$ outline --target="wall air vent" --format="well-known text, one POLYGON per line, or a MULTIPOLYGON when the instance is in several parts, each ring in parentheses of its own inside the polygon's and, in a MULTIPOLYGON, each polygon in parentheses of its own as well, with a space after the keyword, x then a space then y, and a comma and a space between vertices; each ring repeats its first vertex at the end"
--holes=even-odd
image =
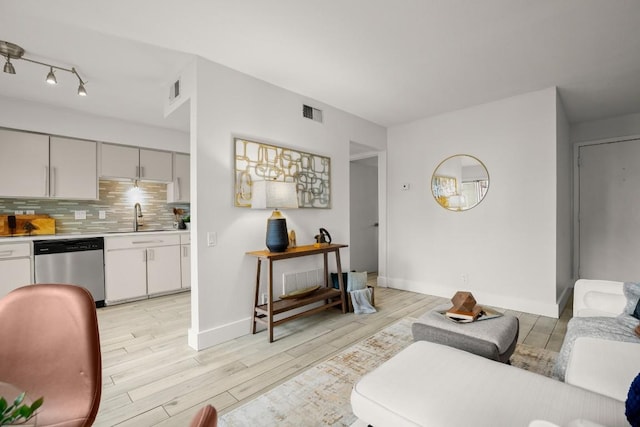
POLYGON ((322 123, 323 121, 323 115, 322 110, 317 109, 307 105, 303 105, 303 117, 322 123))
POLYGON ((172 84, 170 86, 169 102, 173 102, 174 100, 180 96, 180 79, 178 79, 172 84))

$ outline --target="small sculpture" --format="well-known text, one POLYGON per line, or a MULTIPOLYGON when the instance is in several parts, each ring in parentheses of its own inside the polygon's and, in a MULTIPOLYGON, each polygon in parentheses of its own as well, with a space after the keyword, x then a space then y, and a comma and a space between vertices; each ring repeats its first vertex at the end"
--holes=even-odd
POLYGON ((288 235, 289 241, 289 247, 291 248, 295 248, 297 245, 296 238, 296 234, 294 230, 291 230, 288 235))

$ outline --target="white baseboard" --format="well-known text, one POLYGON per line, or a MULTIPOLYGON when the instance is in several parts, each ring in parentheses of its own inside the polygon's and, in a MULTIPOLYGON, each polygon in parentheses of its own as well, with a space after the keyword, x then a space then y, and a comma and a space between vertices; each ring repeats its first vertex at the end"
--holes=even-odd
POLYGON ((192 328, 189 328, 188 333, 188 345, 198 351, 208 348, 213 346, 250 333, 251 318, 247 317, 247 318, 209 329, 201 331, 197 331, 192 328))
MULTIPOLYGON (((477 290, 472 290, 474 297, 479 303, 502 308, 550 317, 558 318, 560 304, 556 301, 547 303, 547 302, 523 299, 514 297, 484 292, 477 290)), ((404 290, 446 298, 450 298, 454 295, 456 291, 461 290, 438 284, 410 281, 402 279, 386 278, 386 283, 389 288, 404 290)))

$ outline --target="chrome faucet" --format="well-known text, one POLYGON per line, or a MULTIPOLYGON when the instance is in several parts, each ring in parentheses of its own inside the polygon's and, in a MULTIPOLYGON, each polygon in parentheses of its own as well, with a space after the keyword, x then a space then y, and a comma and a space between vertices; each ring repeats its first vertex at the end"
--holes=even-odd
POLYGON ((139 227, 143 225, 143 220, 142 209, 140 203, 135 203, 134 208, 134 230, 135 232, 139 231, 139 227))

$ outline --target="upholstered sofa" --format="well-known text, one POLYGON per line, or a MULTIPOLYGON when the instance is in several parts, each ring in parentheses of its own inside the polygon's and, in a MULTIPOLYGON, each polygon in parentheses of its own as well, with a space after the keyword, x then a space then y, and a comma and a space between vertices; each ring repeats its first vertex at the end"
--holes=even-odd
MULTIPOLYGON (((582 427, 603 426, 629 426, 625 413, 625 396, 633 379, 640 371, 640 347, 637 343, 607 340, 591 337, 580 337, 575 340, 565 374, 569 381, 563 382, 507 365, 495 362, 457 349, 426 341, 415 342, 354 384, 351 396, 352 409, 362 425, 383 426, 441 426, 451 427, 472 425, 476 427, 515 426, 545 427, 550 426, 582 427)), ((620 282, 578 281, 574 295, 574 311, 576 316, 587 318, 617 317, 624 309, 626 302, 620 282)))
POLYGON ((573 317, 569 322, 563 345, 554 370, 555 377, 568 383, 609 396, 621 401, 625 401, 631 382, 640 372, 640 338, 635 334, 634 329, 640 321, 632 316, 627 311, 636 307, 628 304, 629 299, 624 295, 622 282, 582 279, 577 281, 574 288, 573 317))

